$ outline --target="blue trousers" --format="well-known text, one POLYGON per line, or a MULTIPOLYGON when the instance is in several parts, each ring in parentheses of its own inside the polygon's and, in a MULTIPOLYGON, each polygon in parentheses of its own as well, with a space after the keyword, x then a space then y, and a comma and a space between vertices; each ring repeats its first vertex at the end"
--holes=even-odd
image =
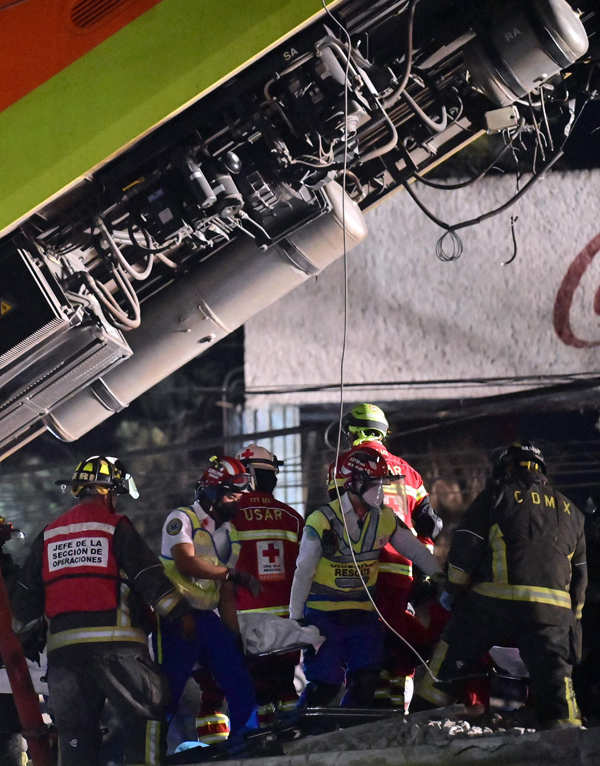
POLYGON ((342 613, 328 612, 318 610, 306 609, 305 618, 308 623, 316 625, 326 640, 316 653, 312 648, 304 651, 304 671, 308 681, 319 682, 338 686, 344 682, 346 673, 352 674, 363 670, 380 668, 383 660, 383 630, 376 614, 359 610, 355 610, 342 613))
POLYGON ((174 625, 165 620, 161 620, 155 648, 156 656, 169 682, 172 696, 171 705, 171 712, 175 712, 180 696, 196 662, 208 668, 223 691, 228 702, 231 735, 242 729, 254 712, 256 701, 253 685, 242 655, 231 632, 214 612, 196 610, 194 614, 196 625, 195 638, 191 641, 184 639, 177 624, 174 625))

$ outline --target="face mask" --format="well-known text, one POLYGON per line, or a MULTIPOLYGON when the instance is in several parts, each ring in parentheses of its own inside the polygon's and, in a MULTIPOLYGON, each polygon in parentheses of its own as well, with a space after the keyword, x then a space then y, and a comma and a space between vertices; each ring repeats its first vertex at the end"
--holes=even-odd
POLYGON ((219 501, 215 507, 215 509, 224 521, 229 521, 233 519, 239 510, 239 500, 223 500, 225 499, 219 501))
POLYGON ((364 503, 371 508, 379 508, 382 506, 384 497, 383 488, 383 482, 378 482, 376 483, 371 483, 369 487, 361 494, 361 498, 364 503))

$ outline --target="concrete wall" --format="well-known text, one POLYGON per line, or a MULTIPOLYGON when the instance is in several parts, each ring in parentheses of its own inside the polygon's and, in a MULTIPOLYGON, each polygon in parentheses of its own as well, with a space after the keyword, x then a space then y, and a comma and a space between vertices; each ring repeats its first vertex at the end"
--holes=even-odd
MULTIPOLYGON (((424 216, 403 190, 367 214, 369 238, 348 254, 349 318, 345 373, 346 382, 401 381, 595 372, 600 370, 600 259, 593 256, 600 248, 600 171, 588 171, 565 174, 553 173, 536 184, 512 209, 491 220, 460 232, 465 248, 461 260, 444 264, 435 257, 435 243, 442 232, 424 216), (517 215, 518 255, 512 265, 502 265, 512 254, 510 215, 517 215)), ((343 328, 343 263, 340 259, 325 271, 246 323, 246 385, 255 387, 337 383, 343 328)), ((459 222, 498 206, 515 192, 515 177, 491 178, 460 191, 447 192, 415 187, 424 202, 446 222, 459 222)), ((368 387, 345 394, 348 399, 404 399, 488 395, 508 388, 416 388, 373 391, 368 387)), ((335 401, 337 392, 252 397, 249 404, 257 407, 288 400, 298 403, 335 401)))

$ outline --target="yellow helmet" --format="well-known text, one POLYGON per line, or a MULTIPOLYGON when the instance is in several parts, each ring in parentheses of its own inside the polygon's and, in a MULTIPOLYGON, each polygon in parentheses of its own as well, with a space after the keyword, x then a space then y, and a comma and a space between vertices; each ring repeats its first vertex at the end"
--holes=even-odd
POLYGON ((383 411, 378 406, 368 403, 362 403, 353 408, 351 411, 344 416, 342 423, 343 430, 351 437, 353 446, 357 446, 368 441, 383 441, 389 432, 389 424, 383 411))
MULTIPOLYGON (((77 498, 84 489, 93 487, 98 494, 107 494, 111 492, 118 494, 129 494, 134 500, 140 496, 132 476, 127 471, 118 458, 106 456, 92 456, 80 462, 75 469, 70 482, 72 494, 77 498)), ((56 483, 66 485, 67 481, 59 481, 56 483)))

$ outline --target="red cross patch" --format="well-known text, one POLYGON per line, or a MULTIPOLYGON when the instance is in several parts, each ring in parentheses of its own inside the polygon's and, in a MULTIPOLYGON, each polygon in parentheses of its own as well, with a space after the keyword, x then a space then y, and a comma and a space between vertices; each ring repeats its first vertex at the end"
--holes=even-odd
POLYGON ((267 541, 257 541, 257 553, 258 573, 261 580, 285 580, 284 546, 282 541, 276 540, 271 540, 267 541))

